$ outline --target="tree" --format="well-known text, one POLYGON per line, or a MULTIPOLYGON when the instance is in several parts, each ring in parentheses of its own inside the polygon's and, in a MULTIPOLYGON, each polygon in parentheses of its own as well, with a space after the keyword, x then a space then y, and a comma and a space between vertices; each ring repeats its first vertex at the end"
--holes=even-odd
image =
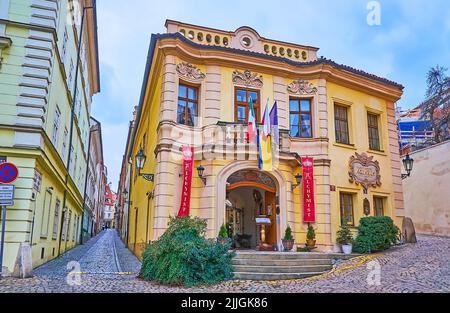
POLYGON ((422 111, 421 120, 430 120, 433 129, 436 143, 441 142, 449 138, 450 116, 450 77, 446 75, 447 68, 437 65, 428 72, 427 79, 427 91, 426 96, 428 100, 427 100, 419 106, 422 111))

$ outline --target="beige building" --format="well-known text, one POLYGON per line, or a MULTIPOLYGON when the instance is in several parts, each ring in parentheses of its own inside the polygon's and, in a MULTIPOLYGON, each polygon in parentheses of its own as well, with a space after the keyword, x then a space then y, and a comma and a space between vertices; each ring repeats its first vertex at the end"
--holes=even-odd
POLYGON ((450 140, 446 142, 420 150, 415 151, 409 154, 414 160, 414 168, 410 177, 404 180, 404 196, 406 212, 406 216, 412 218, 418 233, 438 235, 450 236, 450 140))

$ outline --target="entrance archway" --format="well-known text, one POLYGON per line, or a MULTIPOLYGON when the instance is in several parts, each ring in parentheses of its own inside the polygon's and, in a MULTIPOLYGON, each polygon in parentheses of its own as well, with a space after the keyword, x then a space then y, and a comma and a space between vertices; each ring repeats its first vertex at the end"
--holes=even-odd
POLYGON ((271 172, 261 172, 255 162, 251 161, 241 161, 232 163, 223 168, 217 177, 216 192, 216 201, 217 214, 215 219, 217 233, 221 226, 226 224, 227 212, 227 202, 229 206, 231 201, 227 201, 227 192, 235 190, 237 195, 246 193, 246 199, 252 199, 254 190, 259 191, 262 198, 267 194, 269 198, 267 200, 263 198, 263 209, 268 210, 269 205, 265 203, 272 202, 272 216, 275 226, 275 232, 272 230, 270 239, 279 250, 282 248, 281 243, 281 230, 285 229, 287 224, 287 201, 286 182, 281 172, 276 169, 271 172), (250 173, 257 174, 257 178, 252 180, 244 177, 245 173, 250 173), (279 209, 279 214, 277 217, 277 206, 279 209), (274 196, 270 200, 270 194, 274 196))

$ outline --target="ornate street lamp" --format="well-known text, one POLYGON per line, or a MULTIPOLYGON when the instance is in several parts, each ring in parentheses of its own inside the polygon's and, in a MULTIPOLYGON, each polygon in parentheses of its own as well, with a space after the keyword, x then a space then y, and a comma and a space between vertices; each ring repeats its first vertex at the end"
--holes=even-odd
POLYGON ((410 177, 411 173, 413 169, 414 161, 415 160, 411 158, 409 154, 408 154, 402 162, 406 172, 406 174, 402 174, 402 179, 406 179, 406 178, 410 177))
POLYGON ((138 153, 135 157, 135 166, 139 177, 143 177, 146 180, 150 182, 154 182, 154 174, 142 174, 141 171, 144 168, 146 160, 146 156, 142 147, 141 147, 138 153))
POLYGON ((204 178, 204 173, 205 169, 201 164, 197 169, 199 178, 200 178, 205 186, 207 185, 207 180, 205 176, 204 178))
POLYGON ((296 182, 295 186, 293 183, 292 186, 292 191, 294 191, 297 187, 301 185, 302 179, 302 175, 298 173, 295 177, 296 181, 296 182))

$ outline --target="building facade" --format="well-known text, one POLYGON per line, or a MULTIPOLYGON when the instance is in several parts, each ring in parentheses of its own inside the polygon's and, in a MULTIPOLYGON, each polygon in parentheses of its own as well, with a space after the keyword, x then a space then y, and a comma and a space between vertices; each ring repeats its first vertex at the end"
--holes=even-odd
POLYGON ((130 157, 131 151, 131 137, 134 130, 135 121, 136 115, 136 109, 134 110, 132 122, 130 121, 125 151, 122 162, 117 194, 117 228, 119 232, 121 238, 124 242, 128 241, 129 214, 131 202, 129 200, 130 193, 131 189, 131 185, 132 161, 130 157))
POLYGON ((100 91, 95 1, 43 0, 0 0, 0 13, 1 66, 0 71, 0 156, 8 162, 16 164, 19 169, 19 179, 13 183, 16 187, 15 206, 7 208, 4 267, 12 271, 21 243, 30 244, 32 248, 32 266, 36 267, 56 257, 79 243, 83 211, 83 198, 86 170, 92 96, 100 91), (86 11, 81 46, 79 67, 77 71, 78 44, 82 27, 80 19, 84 6, 89 7, 86 11))
POLYGON ((95 225, 100 224, 98 220, 104 209, 104 195, 106 191, 107 176, 106 167, 104 166, 102 138, 101 123, 95 119, 91 117, 90 142, 90 153, 88 157, 89 160, 88 175, 86 182, 85 205, 83 220, 83 232, 82 239, 84 243, 98 233, 98 229, 95 225))
POLYGON ((271 225, 266 231, 266 242, 276 249, 281 249, 281 241, 288 224, 293 229, 297 246, 305 246, 308 223, 304 223, 305 212, 304 183, 297 186, 296 175, 302 173, 302 157, 313 157, 316 221, 312 226, 316 229, 318 250, 329 251, 335 248, 336 233, 341 225, 356 227, 361 217, 368 215, 384 215, 392 217, 398 225, 404 214, 398 135, 395 114, 395 103, 401 98, 403 87, 396 83, 317 56, 318 48, 263 38, 251 27, 243 27, 231 32, 192 25, 168 20, 166 34, 152 36, 136 122, 131 138, 131 148, 128 157, 132 162, 129 221, 127 245, 139 257, 148 243, 160 237, 167 228, 168 219, 179 212, 184 178, 182 147, 193 146, 195 159, 190 202, 190 214, 204 218, 208 223, 208 238, 217 237, 221 225, 227 225, 236 239, 246 237, 248 248, 254 249, 261 239, 256 219, 262 217, 271 219, 271 225), (278 105, 280 136, 277 164, 272 172, 259 171, 256 149, 248 144, 246 124, 249 118, 249 98, 253 99, 257 122, 261 122, 267 99, 271 105, 276 101, 278 105), (143 170, 137 171, 135 157, 143 149, 146 159, 143 170), (205 173, 196 172, 201 167, 205 173))

